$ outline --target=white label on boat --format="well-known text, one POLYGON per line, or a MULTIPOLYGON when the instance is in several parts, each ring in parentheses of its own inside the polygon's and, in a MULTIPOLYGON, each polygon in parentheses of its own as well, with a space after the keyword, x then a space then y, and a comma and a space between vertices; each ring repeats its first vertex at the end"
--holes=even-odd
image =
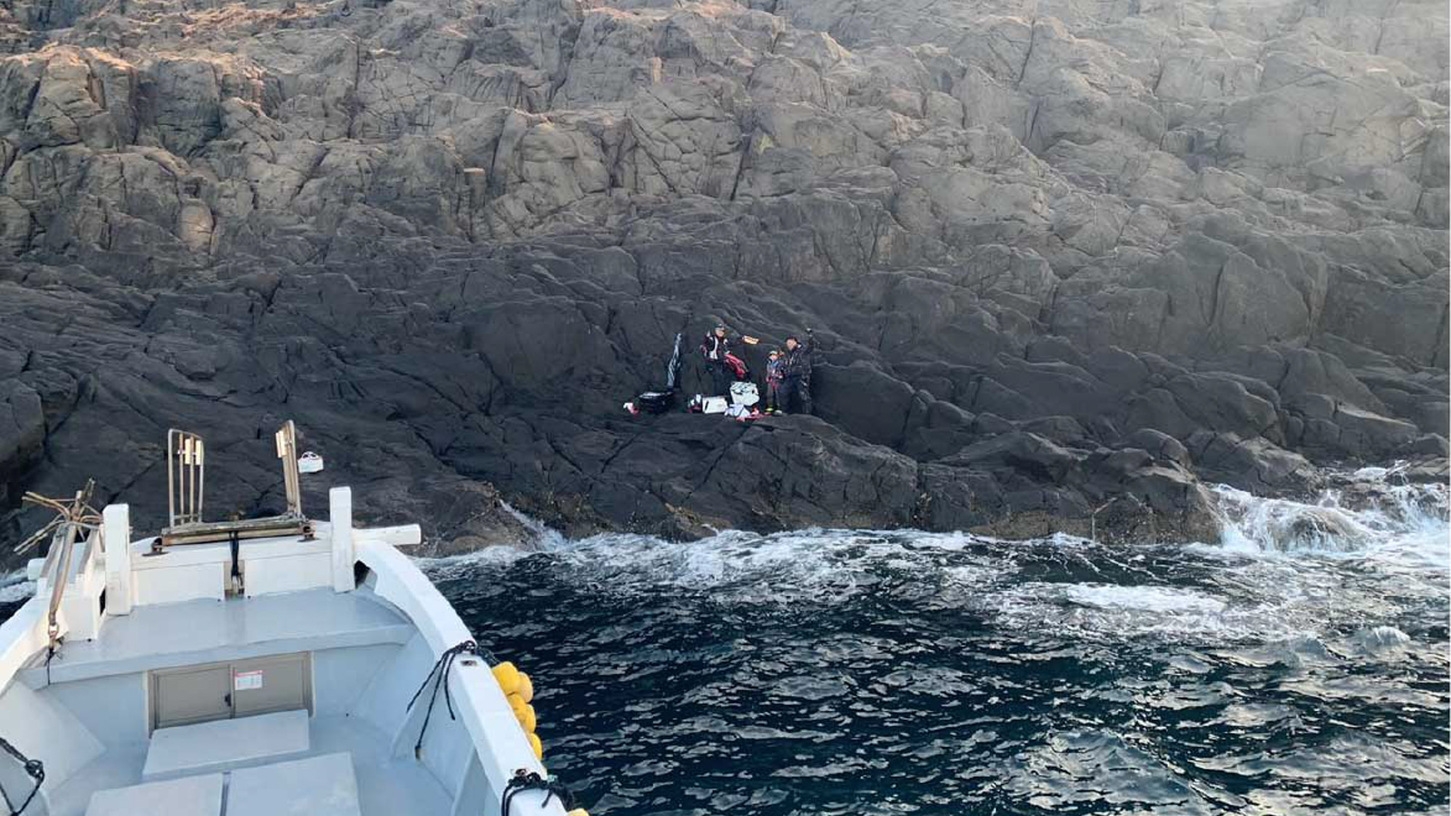
POLYGON ((234 690, 237 691, 262 689, 264 685, 264 671, 260 670, 237 672, 234 675, 234 690))

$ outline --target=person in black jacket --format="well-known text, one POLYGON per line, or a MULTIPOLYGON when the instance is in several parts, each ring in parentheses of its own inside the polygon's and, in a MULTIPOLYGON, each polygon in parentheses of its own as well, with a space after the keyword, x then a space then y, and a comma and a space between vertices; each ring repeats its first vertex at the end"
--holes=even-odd
POLYGON ((809 327, 806 331, 806 341, 803 345, 795 336, 788 337, 785 342, 786 349, 782 366, 783 381, 780 392, 780 406, 788 413, 812 413, 812 404, 810 390, 811 373, 813 364, 814 334, 809 327))
POLYGON ((740 344, 754 345, 758 342, 757 338, 746 336, 735 338, 730 337, 726 326, 722 323, 717 325, 703 340, 700 349, 705 361, 712 385, 712 394, 716 396, 726 395, 735 377, 726 360, 728 354, 741 355, 740 344))

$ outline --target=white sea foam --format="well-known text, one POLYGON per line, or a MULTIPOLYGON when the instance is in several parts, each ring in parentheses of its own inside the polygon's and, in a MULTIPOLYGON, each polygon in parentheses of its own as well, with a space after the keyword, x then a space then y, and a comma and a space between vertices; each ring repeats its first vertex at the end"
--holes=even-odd
POLYGON ((7 576, 0 580, 0 603, 11 603, 27 599, 34 595, 36 588, 36 581, 25 580, 23 571, 16 576, 7 576))
POLYGON ((1084 606, 1102 609, 1121 609, 1163 614, 1219 614, 1225 610, 1226 603, 1195 591, 1172 587, 1076 584, 1068 586, 1064 593, 1066 599, 1084 606))
POLYGON ((515 518, 534 539, 531 543, 536 547, 541 548, 557 547, 567 541, 564 536, 538 520, 518 510, 505 501, 500 503, 506 513, 515 518))
POLYGON ((1448 486, 1442 483, 1407 483, 1399 478, 1400 467, 1361 469, 1338 479, 1340 486, 1324 491, 1312 502, 1262 498, 1224 485, 1214 488, 1225 525, 1221 545, 1230 552, 1270 552, 1338 554, 1352 556, 1379 555, 1445 566, 1448 562, 1447 534, 1448 486))
MULTIPOLYGON (((935 604, 966 609, 1010 624, 1090 638, 1168 637, 1316 643, 1347 606, 1393 614, 1397 604, 1444 602, 1447 530, 1445 485, 1398 485, 1396 468, 1376 468, 1342 477, 1347 487, 1309 502, 1262 498, 1224 486, 1215 489, 1225 521, 1223 540, 1191 546, 1174 558, 1156 557, 1166 548, 1154 545, 1109 547, 1065 534, 1022 543, 956 533, 806 529, 767 536, 731 530, 695 542, 672 542, 645 535, 607 534, 571 541, 530 521, 536 539, 518 548, 497 547, 463 556, 421 562, 435 577, 450 577, 481 569, 509 569, 524 560, 605 594, 708 593, 713 603, 775 604, 803 609, 834 606, 874 592, 909 592, 931 595, 935 604), (1184 563, 1184 555, 1203 567, 1187 572, 1164 566, 1184 563), (1346 568, 1359 570, 1354 581, 1346 581, 1346 568)), ((1345 645, 1348 650, 1394 652, 1396 638, 1382 632, 1345 645)))

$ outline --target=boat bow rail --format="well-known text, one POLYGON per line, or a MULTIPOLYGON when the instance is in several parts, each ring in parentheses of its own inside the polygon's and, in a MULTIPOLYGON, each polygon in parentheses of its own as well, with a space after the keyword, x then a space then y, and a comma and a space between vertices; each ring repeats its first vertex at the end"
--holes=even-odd
POLYGON ((300 471, 295 425, 290 419, 273 435, 277 455, 282 464, 286 510, 279 515, 253 519, 233 519, 211 523, 203 521, 206 451, 204 440, 196 434, 176 429, 168 430, 168 526, 153 540, 152 551, 159 554, 168 546, 296 535, 307 538, 313 536, 314 526, 302 512, 300 471))

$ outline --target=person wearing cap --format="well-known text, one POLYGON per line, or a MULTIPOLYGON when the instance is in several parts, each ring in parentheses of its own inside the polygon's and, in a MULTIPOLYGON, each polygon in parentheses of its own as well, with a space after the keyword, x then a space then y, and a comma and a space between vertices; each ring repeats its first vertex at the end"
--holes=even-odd
POLYGON ((727 362, 727 355, 734 353, 741 343, 754 346, 759 340, 751 336, 731 337, 725 324, 720 322, 713 330, 706 335, 700 347, 701 352, 706 362, 707 371, 711 379, 713 395, 718 396, 727 394, 731 384, 735 378, 727 362))
POLYGON ((784 377, 784 356, 780 349, 772 349, 769 353, 766 368, 766 384, 767 390, 766 413, 777 414, 781 413, 780 393, 784 377))
POLYGON ((810 390, 811 371, 813 365, 814 335, 809 327, 806 332, 806 341, 803 345, 795 335, 787 337, 781 365, 782 382, 777 407, 787 412, 812 413, 812 404, 810 390))

